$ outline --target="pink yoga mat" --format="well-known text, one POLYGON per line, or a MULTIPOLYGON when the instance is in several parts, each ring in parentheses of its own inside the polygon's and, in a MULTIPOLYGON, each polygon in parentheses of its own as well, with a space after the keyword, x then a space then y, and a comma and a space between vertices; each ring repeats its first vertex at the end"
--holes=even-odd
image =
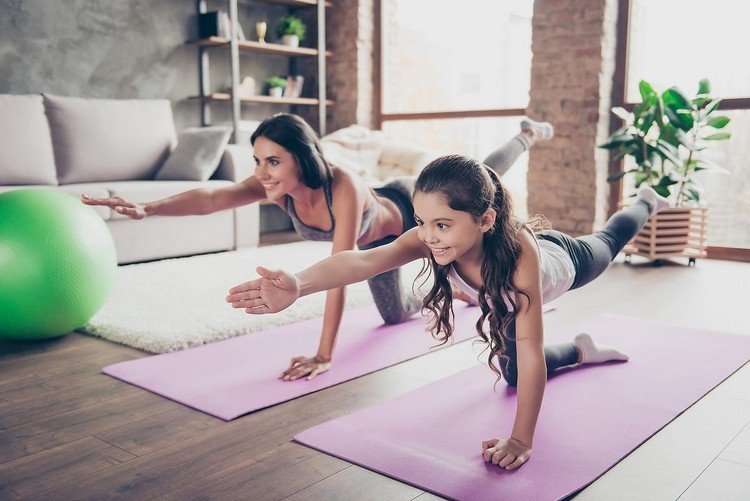
MULTIPOLYGON (((322 322, 320 318, 258 332, 186 350, 105 366, 104 373, 225 420, 231 420, 244 414, 326 388, 427 353, 438 344, 425 330, 426 320, 418 316, 400 325, 385 326, 376 308, 372 306, 346 312, 343 318, 332 369, 310 381, 302 380, 286 382, 277 379, 293 356, 313 355, 317 350, 322 322)), ((481 313, 478 307, 456 306, 455 342, 471 339, 476 333, 474 325, 481 313)))
POLYGON ((628 363, 607 363, 562 371, 549 380, 535 436, 533 454, 529 462, 516 471, 508 472, 482 462, 481 441, 492 438, 507 438, 512 428, 516 401, 516 392, 500 382, 493 393, 494 375, 484 365, 472 368, 380 404, 306 430, 295 437, 298 442, 442 496, 457 499, 561 499, 585 487, 748 361, 750 354, 750 337, 693 329, 606 314, 562 332, 547 333, 547 342, 565 342, 581 331, 590 333, 596 340, 624 349, 631 357, 628 363))

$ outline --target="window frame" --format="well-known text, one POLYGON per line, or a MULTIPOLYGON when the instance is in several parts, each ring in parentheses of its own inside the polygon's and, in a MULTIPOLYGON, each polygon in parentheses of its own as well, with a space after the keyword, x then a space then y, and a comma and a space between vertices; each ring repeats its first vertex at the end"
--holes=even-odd
POLYGON ((383 113, 383 90, 384 86, 383 55, 383 22, 385 11, 385 2, 381 0, 375 0, 375 34, 374 55, 376 71, 376 82, 374 95, 375 125, 378 130, 382 129, 383 123, 389 121, 405 121, 439 119, 477 118, 494 117, 526 117, 527 108, 502 108, 455 110, 443 110, 431 112, 396 113, 383 113))

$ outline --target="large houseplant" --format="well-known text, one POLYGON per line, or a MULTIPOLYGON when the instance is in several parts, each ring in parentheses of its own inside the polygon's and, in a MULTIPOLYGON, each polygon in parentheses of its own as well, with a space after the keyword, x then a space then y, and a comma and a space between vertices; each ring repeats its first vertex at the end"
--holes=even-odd
POLYGON ((709 80, 700 80, 697 94, 691 99, 677 87, 671 87, 659 94, 649 82, 641 81, 639 87, 642 100, 631 112, 619 107, 611 110, 625 122, 601 147, 615 151, 618 160, 626 156, 631 157, 635 166, 608 176, 608 182, 615 182, 631 174, 636 188, 645 183, 655 189, 660 195, 670 198, 674 208, 659 217, 663 220, 661 233, 664 238, 659 241, 659 228, 654 219, 650 220, 645 229, 633 242, 642 254, 646 245, 649 249, 648 256, 654 259, 661 249, 663 254, 684 252, 684 248, 689 246, 691 236, 705 243, 705 202, 700 200, 703 189, 695 175, 699 171, 727 173, 724 169, 702 157, 702 153, 712 142, 729 139, 732 134, 722 131, 731 120, 718 112, 719 99, 712 97, 709 80), (678 222, 685 227, 680 230, 678 222))

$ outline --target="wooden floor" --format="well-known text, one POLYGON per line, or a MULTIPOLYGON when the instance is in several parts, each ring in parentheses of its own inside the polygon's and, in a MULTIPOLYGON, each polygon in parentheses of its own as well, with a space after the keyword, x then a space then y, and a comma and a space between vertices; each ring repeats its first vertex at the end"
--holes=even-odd
MULTIPOLYGON (((291 437, 299 431, 403 393, 477 363, 467 342, 227 423, 99 373, 103 365, 146 356, 143 352, 74 333, 58 340, 28 344, 0 343, 0 499, 245 499, 435 499, 430 494, 292 442, 291 437)), ((582 499, 750 499, 750 365, 747 365, 577 496, 582 499)), ((696 268, 670 264, 657 268, 640 264, 626 265, 620 259, 595 283, 558 300, 558 309, 544 316, 547 331, 562 328, 603 311, 750 335, 748 324, 750 264, 700 260, 696 268)))

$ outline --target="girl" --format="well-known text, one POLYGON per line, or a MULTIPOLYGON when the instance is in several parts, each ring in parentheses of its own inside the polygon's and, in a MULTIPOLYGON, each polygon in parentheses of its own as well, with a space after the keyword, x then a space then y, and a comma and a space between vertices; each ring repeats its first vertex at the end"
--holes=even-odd
POLYGON ((633 205, 613 215, 602 230, 591 235, 575 238, 550 230, 533 233, 529 226, 513 218, 511 198, 494 171, 462 155, 438 158, 428 165, 417 179, 413 201, 417 226, 390 244, 370 250, 341 252, 295 275, 258 267, 261 278, 247 282, 231 289, 227 298, 234 308, 245 308, 249 314, 262 314, 280 311, 295 301, 297 297, 359 281, 420 258, 428 259, 435 277, 434 285, 424 300, 424 307, 431 312, 433 334, 444 343, 452 336, 452 298, 449 280, 478 301, 482 312, 476 326, 478 333, 489 346, 489 366, 511 386, 517 386, 518 404, 514 426, 508 439, 490 439, 482 443, 484 461, 512 470, 524 464, 531 455, 534 431, 541 404, 548 372, 570 365, 628 359, 624 353, 596 344, 588 334, 580 334, 570 343, 543 347, 542 304, 557 298, 566 291, 583 286, 601 274, 622 248, 641 228, 652 214, 668 206, 667 201, 650 188, 642 187, 633 205))
MULTIPOLYGON (((402 178, 374 190, 369 189, 361 178, 347 170, 330 165, 323 156, 316 134, 306 122, 296 115, 278 114, 262 122, 251 138, 256 166, 254 175, 233 186, 210 191, 203 189, 189 191, 161 200, 145 203, 131 203, 120 198, 98 199, 82 196, 83 204, 102 205, 137 220, 152 216, 177 216, 213 213, 266 199, 275 203, 288 213, 298 234, 306 240, 331 241, 333 254, 354 248, 355 244, 363 249, 378 247, 392 241, 415 225, 411 200, 414 178, 402 178)), ((329 369, 345 302, 345 288, 337 288, 327 294, 322 332, 317 354, 312 357, 294 357, 290 366, 281 376, 284 380, 294 380, 304 376, 310 378, 329 369)), ((387 324, 401 323, 419 310, 422 304, 414 297, 402 291, 398 268, 368 279, 377 309, 387 324)), ((537 140, 552 137, 553 131, 550 124, 526 120, 521 123, 522 132, 485 160, 500 175, 507 171, 516 159, 537 140)), ((458 292, 458 297, 465 300, 466 296, 458 292)))

